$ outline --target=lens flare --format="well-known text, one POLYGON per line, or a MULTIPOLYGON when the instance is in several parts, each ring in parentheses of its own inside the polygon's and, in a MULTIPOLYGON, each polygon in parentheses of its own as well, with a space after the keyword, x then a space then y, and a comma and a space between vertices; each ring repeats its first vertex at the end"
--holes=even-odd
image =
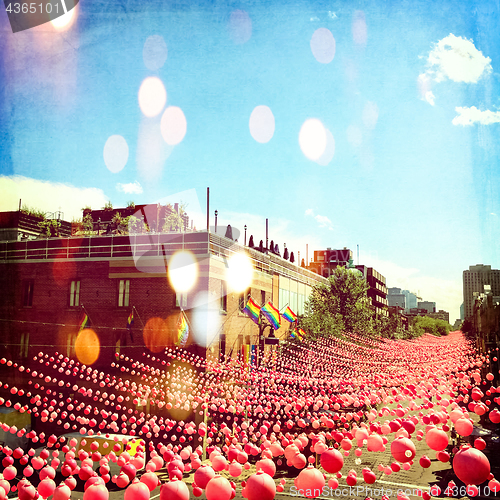
POLYGON ((160 35, 152 35, 147 38, 143 47, 143 60, 146 67, 147 68, 152 71, 156 71, 164 65, 168 55, 168 49, 164 38, 160 35))
POLYGON ((121 135, 112 135, 107 140, 104 147, 103 155, 105 164, 109 171, 113 173, 117 173, 121 171, 127 163, 129 155, 129 149, 126 141, 121 135))
POLYGON ((253 278, 253 266, 248 256, 243 253, 236 253, 228 260, 227 276, 227 280, 230 287, 235 291, 239 292, 243 291, 251 285, 253 278))
POLYGON ((209 347, 218 336, 221 329, 221 321, 220 306, 221 296, 212 295, 205 291, 197 294, 194 300, 194 306, 192 310, 192 318, 193 336, 195 343, 203 347, 209 347))
POLYGON ((80 362, 86 365, 91 365, 98 359, 100 352, 100 343, 97 334, 91 329, 84 329, 79 332, 75 342, 75 354, 80 362))
POLYGON ((168 346, 173 345, 173 331, 170 331, 168 322, 159 317, 153 317, 148 320, 143 330, 143 338, 145 346, 153 353, 157 353, 163 351, 168 346))
POLYGON ((181 108, 174 106, 169 106, 162 115, 160 127, 162 136, 166 143, 171 146, 174 146, 180 143, 185 137, 187 129, 187 122, 184 114, 181 108))
POLYGON ((157 77, 147 77, 141 84, 138 95, 139 106, 143 114, 148 117, 153 117, 158 115, 163 109, 167 100, 167 92, 161 80, 157 77))
POLYGON ((172 256, 168 262, 168 277, 172 286, 176 292, 187 292, 193 287, 197 280, 198 276, 198 264, 196 259, 191 252, 182 250, 176 253, 172 256))
POLYGON ((73 23, 77 16, 77 12, 76 11, 78 7, 76 6, 68 11, 63 15, 57 18, 52 20, 51 23, 58 31, 62 31, 66 30, 71 27, 73 23))
POLYGON ((260 143, 268 143, 272 138, 275 131, 275 118, 270 108, 264 105, 260 105, 255 107, 250 116, 249 125, 250 132, 254 140, 260 143))
POLYGON ((325 128, 319 119, 312 118, 306 120, 302 126, 299 135, 299 145, 304 155, 309 159, 315 161, 319 159, 325 151, 327 144, 327 136, 325 128))
POLYGON ((335 56, 336 44, 335 40, 331 31, 326 28, 319 28, 313 33, 310 43, 311 50, 316 60, 323 64, 327 64, 331 62, 335 56))

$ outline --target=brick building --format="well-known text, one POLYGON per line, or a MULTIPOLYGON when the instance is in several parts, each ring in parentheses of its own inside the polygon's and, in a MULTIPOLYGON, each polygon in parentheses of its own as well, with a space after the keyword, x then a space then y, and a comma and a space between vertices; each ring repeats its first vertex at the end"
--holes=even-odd
MULTIPOLYGON (((199 354, 235 356, 246 345, 259 344, 259 328, 241 311, 250 295, 259 306, 270 299, 280 311, 289 305, 296 314, 301 314, 312 286, 326 279, 276 255, 241 246, 230 239, 205 231, 194 232, 55 238, 30 241, 0 241, 0 282, 1 286, 0 317, 0 336, 3 340, 5 356, 15 360, 28 360, 41 350, 49 348, 71 356, 75 355, 74 341, 79 331, 79 323, 87 314, 91 329, 97 334, 100 350, 96 366, 108 366, 117 351, 137 359, 145 350, 158 352, 175 343, 181 310, 185 311, 190 331, 187 346, 199 354), (179 251, 190 251, 198 269, 195 286, 185 293, 176 293, 166 276, 173 257, 179 251), (233 254, 242 251, 247 254, 253 266, 253 280, 245 292, 233 291, 227 279, 228 262, 233 254), (131 328, 127 328, 127 320, 132 312, 134 320, 131 328)), ((288 336, 289 323, 282 320, 282 327, 274 333, 279 339, 288 336)))

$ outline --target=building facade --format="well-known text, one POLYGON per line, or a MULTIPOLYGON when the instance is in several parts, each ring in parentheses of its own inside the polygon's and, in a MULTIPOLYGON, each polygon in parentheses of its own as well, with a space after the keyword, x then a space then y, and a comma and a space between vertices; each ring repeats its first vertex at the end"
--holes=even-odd
POLYGON ((500 297, 500 270, 491 269, 491 265, 478 264, 474 266, 469 266, 469 270, 463 270, 463 293, 464 319, 472 317, 475 299, 481 294, 485 294, 485 286, 489 284, 491 293, 493 297, 500 297))
POLYGON ((417 305, 418 310, 419 309, 424 309, 429 313, 435 313, 436 311, 436 302, 424 301, 419 301, 417 305))
POLYGON ((412 308, 417 308, 418 301, 417 296, 417 295, 413 293, 408 290, 402 290, 402 292, 401 293, 405 295, 405 312, 409 312, 412 308))
MULTIPOLYGON (((52 238, 24 242, 10 241, 0 242, 0 282, 1 286, 0 317, 0 337, 4 342, 5 356, 15 360, 27 361, 46 347, 72 357, 77 357, 75 342, 83 322, 96 334, 99 353, 95 366, 108 366, 117 351, 137 359, 145 351, 158 352, 177 343, 178 327, 183 314, 188 324, 187 348, 208 356, 235 356, 247 345, 256 345, 260 342, 259 328, 243 311, 249 296, 260 306, 270 300, 281 313, 287 305, 297 314, 303 313, 304 305, 313 286, 327 280, 278 256, 239 245, 232 240, 206 231, 194 232, 52 238), (230 278, 231 256, 243 251, 251 263, 253 276, 245 290, 238 290, 232 286, 230 278), (174 267, 182 273, 184 269, 196 269, 193 286, 184 291, 176 291, 169 278, 174 267), (174 264, 174 256, 190 254, 191 261, 177 268, 174 264)), ((276 338, 286 338, 289 334, 290 323, 284 320, 275 333, 276 338)), ((271 330, 265 329, 264 336, 268 336, 271 330)))
POLYGON ((395 307, 402 308, 404 311, 406 308, 406 296, 402 293, 400 288, 394 287, 390 287, 392 288, 388 288, 388 293, 387 298, 389 307, 395 307))

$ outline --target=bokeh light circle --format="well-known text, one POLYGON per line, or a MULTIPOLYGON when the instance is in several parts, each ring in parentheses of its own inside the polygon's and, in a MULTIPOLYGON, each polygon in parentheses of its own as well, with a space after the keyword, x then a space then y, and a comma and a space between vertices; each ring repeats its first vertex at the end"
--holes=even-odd
POLYGON ((173 255, 168 262, 168 277, 172 286, 176 292, 187 292, 193 287, 197 280, 198 276, 198 264, 196 259, 192 253, 188 251, 181 250, 173 255))
POLYGON ((252 23, 250 18, 247 12, 243 10, 236 10, 231 13, 228 25, 229 30, 229 34, 234 43, 239 44, 243 44, 247 42, 251 37, 252 33, 252 23))
POLYGON ((249 128, 253 139, 260 143, 267 143, 272 139, 275 129, 275 118, 270 108, 264 105, 260 105, 255 107, 251 114, 249 121, 249 128))
POLYGON ((143 60, 146 68, 152 71, 155 71, 161 68, 164 64, 168 55, 168 49, 164 38, 160 35, 152 35, 147 38, 143 47, 143 60))
POLYGON ((209 347, 218 336, 218 334, 221 330, 222 323, 220 311, 220 297, 212 295, 205 291, 202 291, 195 296, 194 303, 192 310, 192 331, 194 340, 196 344, 205 347, 209 347))
POLYGON ((312 118, 306 120, 302 126, 299 135, 299 145, 304 155, 308 158, 314 161, 318 160, 325 151, 327 143, 327 136, 325 128, 319 119, 312 118))
POLYGON ((107 140, 104 147, 103 155, 105 164, 109 171, 113 173, 117 173, 121 171, 127 163, 129 155, 129 148, 126 140, 120 135, 112 135, 107 140))
POLYGON ((161 80, 156 77, 146 77, 140 87, 138 95, 139 106, 143 114, 148 117, 153 117, 158 115, 163 109, 167 100, 167 92, 161 80))
POLYGON ((323 153, 315 162, 322 166, 327 166, 332 160, 334 156, 335 152, 335 140, 331 132, 326 128, 326 134, 327 140, 325 149, 323 153))
POLYGON ((184 114, 181 108, 173 106, 169 106, 162 115, 160 127, 162 136, 166 143, 172 146, 179 144, 184 139, 187 129, 187 122, 184 114))
POLYGON ((79 332, 75 342, 75 353, 78 359, 82 364, 91 365, 98 359, 100 352, 100 343, 97 334, 91 329, 84 329, 79 332))
POLYGON ((313 55, 317 61, 323 64, 327 64, 331 62, 335 56, 336 44, 335 40, 331 31, 326 28, 319 28, 312 35, 310 43, 311 50, 313 55))
POLYGON ((253 278, 253 266, 251 261, 247 255, 243 253, 236 253, 228 260, 227 277, 228 283, 233 290, 239 292, 243 291, 251 285, 253 278))

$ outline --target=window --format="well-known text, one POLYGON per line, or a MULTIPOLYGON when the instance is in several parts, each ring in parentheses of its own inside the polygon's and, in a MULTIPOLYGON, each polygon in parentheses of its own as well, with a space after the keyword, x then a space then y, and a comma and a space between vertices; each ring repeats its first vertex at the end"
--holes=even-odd
POLYGON ((29 332, 24 332, 21 334, 20 345, 20 349, 19 354, 20 358, 26 358, 28 357, 29 337, 29 332))
POLYGON ((69 306, 72 307, 77 307, 80 305, 79 301, 80 289, 80 281, 71 281, 70 290, 70 295, 69 306))
POLYGON ((129 296, 130 284, 130 280, 119 280, 118 301, 118 307, 128 307, 129 305, 129 296))
POLYGON ((33 301, 33 288, 34 284, 33 280, 25 280, 23 283, 23 307, 32 307, 33 301))
POLYGON ((176 293, 176 298, 175 307, 182 308, 186 308, 187 306, 187 293, 179 292, 176 293))
POLYGON ((220 302, 220 311, 224 313, 228 312, 227 311, 227 284, 225 281, 221 281, 220 302))
POLYGON ((266 302, 266 292, 263 290, 261 290, 261 306, 264 306, 266 302))

